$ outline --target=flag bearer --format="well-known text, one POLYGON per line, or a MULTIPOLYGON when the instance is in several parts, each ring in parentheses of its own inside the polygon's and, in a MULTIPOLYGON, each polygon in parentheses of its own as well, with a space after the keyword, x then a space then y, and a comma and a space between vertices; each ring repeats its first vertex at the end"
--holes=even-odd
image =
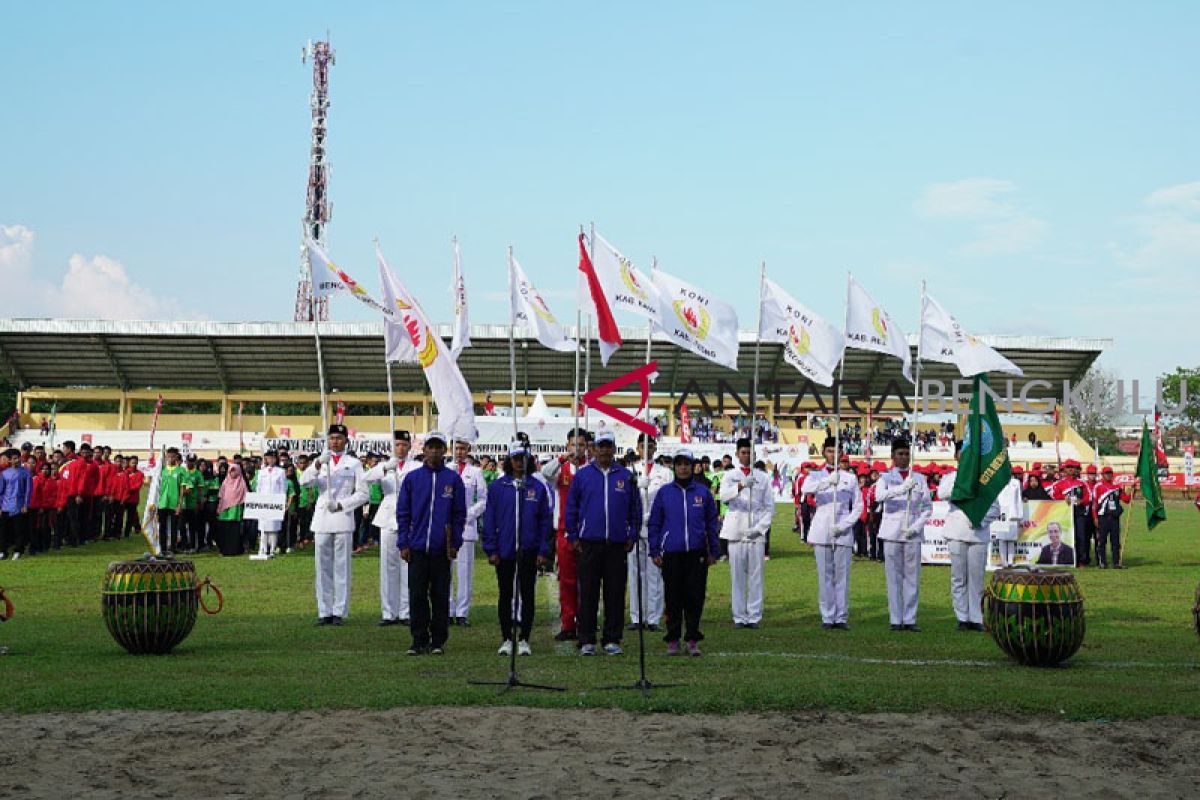
POLYGON ((718 497, 727 506, 719 537, 727 541, 731 580, 733 624, 738 628, 758 628, 761 622, 763 607, 763 572, 766 537, 771 525, 774 509, 774 499, 769 477, 765 471, 752 468, 752 447, 750 438, 740 438, 736 444, 737 464, 722 473, 718 497))
POLYGON ((1106 465, 1101 472, 1101 479, 1095 486, 1093 505, 1094 512, 1097 523, 1097 537, 1096 552, 1098 565, 1103 569, 1111 565, 1114 569, 1123 569, 1121 558, 1120 518, 1124 510, 1122 504, 1128 504, 1131 500, 1130 494, 1122 490, 1114 481, 1113 469, 1106 465), (1107 557, 1107 551, 1111 542, 1111 562, 1107 557))
MULTIPOLYGON (((254 476, 254 491, 263 493, 287 495, 288 489, 286 471, 277 465, 278 455, 275 451, 267 451, 263 456, 264 465, 254 476)), ((274 558, 278 548, 279 531, 283 528, 283 519, 277 520, 259 520, 260 539, 259 544, 259 555, 274 558)), ((199 538, 199 525, 194 536, 199 538)), ((202 489, 201 485, 197 490, 197 495, 202 489)))
POLYGON ((851 470, 834 466, 837 444, 833 437, 828 437, 823 444, 824 465, 806 476, 801 493, 814 496, 816 506, 809 529, 808 544, 814 547, 819 585, 819 603, 823 629, 848 630, 850 564, 854 545, 854 525, 863 512, 863 500, 856 476, 851 470))
POLYGON ((377 483, 382 491, 382 498, 375 516, 375 524, 380 528, 380 589, 381 617, 378 626, 410 625, 408 565, 401 557, 397 541, 396 504, 400 485, 407 474, 420 467, 420 463, 409 458, 411 447, 411 433, 406 430, 393 431, 393 456, 372 468, 366 475, 367 483, 377 483))
POLYGON ((336 422, 328 428, 327 447, 300 476, 300 486, 316 486, 320 494, 311 520, 315 542, 316 591, 318 610, 317 625, 341 625, 348 615, 351 580, 351 555, 355 518, 354 511, 369 502, 369 492, 361 462, 348 449, 348 432, 345 425, 336 422))
MULTIPOLYGON (((948 541, 951 559, 951 584, 952 602, 960 630, 984 632, 982 621, 982 596, 991 535, 990 531, 991 523, 1000 517, 999 501, 994 500, 978 526, 973 526, 966 513, 954 503, 950 503, 943 530, 945 537, 948 541)), ((949 499, 953 493, 957 471, 953 470, 942 476, 938 489, 938 497, 949 499)), ((955 443, 955 459, 961 458, 962 440, 955 443)))
POLYGON ((673 458, 674 481, 662 487, 656 494, 648 522, 648 535, 653 561, 662 572, 666 597, 667 623, 666 641, 669 655, 680 655, 680 635, 685 639, 689 656, 700 656, 699 642, 705 638, 700 629, 709 567, 716 563, 719 553, 719 516, 716 504, 707 485, 694 475, 694 454, 688 449, 680 449, 673 458))
POLYGON ((911 446, 907 439, 895 438, 891 446, 893 468, 881 475, 875 486, 875 498, 882 508, 879 537, 884 544, 884 559, 891 631, 920 631, 916 619, 918 609, 921 554, 924 527, 933 511, 927 481, 911 469, 911 446))

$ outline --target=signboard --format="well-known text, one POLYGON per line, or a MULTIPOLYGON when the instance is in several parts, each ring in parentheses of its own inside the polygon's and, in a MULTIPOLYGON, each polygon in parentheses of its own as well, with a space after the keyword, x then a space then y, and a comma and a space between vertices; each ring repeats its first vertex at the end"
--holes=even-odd
POLYGON ((285 513, 287 498, 285 493, 275 494, 271 493, 247 492, 244 501, 244 519, 264 521, 282 521, 285 513))
MULTIPOLYGON (((1073 519, 1073 510, 1069 504, 1059 501, 1026 501, 1026 518, 1022 520, 1012 560, 1014 566, 1044 563, 1051 558, 1049 550, 1042 561, 1042 550, 1058 542, 1058 565, 1075 566, 1073 519)), ((933 512, 925 527, 922 549, 922 564, 950 565, 949 543, 942 533, 949 508, 948 501, 933 502, 933 512)), ((1000 544, 993 534, 987 566, 990 571, 1001 567, 1000 544)))
POLYGON ((92 444, 93 440, 93 437, 91 433, 84 433, 80 435, 81 443, 92 444))
POLYGON ((1196 484, 1194 469, 1194 446, 1189 445, 1184 447, 1183 464, 1184 486, 1191 486, 1196 484))
POLYGON ((281 427, 278 429, 278 433, 281 438, 290 438, 291 434, 290 427, 281 427))

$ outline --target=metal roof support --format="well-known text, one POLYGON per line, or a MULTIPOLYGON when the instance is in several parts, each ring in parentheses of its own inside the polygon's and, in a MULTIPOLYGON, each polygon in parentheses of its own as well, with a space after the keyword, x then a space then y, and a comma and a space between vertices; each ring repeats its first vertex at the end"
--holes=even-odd
POLYGON ((128 380, 108 342, 105 336, 98 335, 93 338, 99 345, 108 361, 116 379, 118 385, 123 391, 127 391, 131 388, 128 380))
POLYGON ((228 377, 228 373, 223 360, 218 351, 212 338, 205 337, 205 341, 211 354, 218 377, 222 391, 226 393, 230 391, 230 382, 228 377))

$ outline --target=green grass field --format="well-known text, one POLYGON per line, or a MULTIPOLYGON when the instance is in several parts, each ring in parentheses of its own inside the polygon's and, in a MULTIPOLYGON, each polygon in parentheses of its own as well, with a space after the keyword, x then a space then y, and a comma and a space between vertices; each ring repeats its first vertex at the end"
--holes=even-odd
POLYGON ((569 687, 561 694, 519 691, 499 697, 494 690, 467 685, 470 678, 503 679, 507 662, 493 654, 498 643, 495 574, 482 558, 476 565, 476 603, 470 628, 453 628, 446 657, 406 658, 407 629, 378 627, 378 554, 355 557, 351 617, 343 628, 313 628, 315 608, 310 550, 266 562, 203 555, 195 560, 200 576, 211 575, 226 595, 226 609, 217 617, 201 616, 191 636, 169 656, 129 656, 110 638, 100 614, 100 584, 107 562, 140 555, 139 542, 98 545, 0 564, 0 581, 16 604, 16 618, 0 627, 0 641, 13 651, 0 661, 4 688, 0 709, 19 712, 129 708, 178 710, 372 708, 419 704, 522 704, 546 706, 614 706, 639 710, 707 712, 817 708, 857 711, 1030 711, 1079 718, 1117 718, 1172 714, 1200 716, 1200 642, 1192 628, 1192 608, 1200 572, 1200 517, 1188 503, 1169 504, 1170 521, 1147 534, 1140 504, 1133 510, 1125 571, 1085 569, 1078 574, 1086 598, 1087 634, 1083 649, 1061 669, 1031 669, 1009 662, 988 635, 955 632, 947 567, 922 570, 921 634, 889 632, 882 565, 856 560, 851 570, 851 632, 822 632, 816 608, 817 589, 811 552, 791 530, 786 509, 778 513, 767 575, 765 620, 760 631, 731 629, 728 568, 719 564, 710 574, 703 659, 667 659, 657 636, 648 633, 650 679, 685 684, 644 698, 634 691, 598 691, 603 685, 630 683, 637 678, 636 634, 627 635, 627 656, 580 659, 569 646, 554 644, 548 580, 540 581, 533 657, 519 660, 522 678, 569 687))

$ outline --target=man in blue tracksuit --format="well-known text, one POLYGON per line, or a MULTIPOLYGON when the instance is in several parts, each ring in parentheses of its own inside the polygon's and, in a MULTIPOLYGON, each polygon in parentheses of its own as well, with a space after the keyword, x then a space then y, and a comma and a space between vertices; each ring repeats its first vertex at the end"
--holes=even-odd
POLYGON ((443 653, 449 630, 449 594, 451 565, 462 543, 466 512, 464 483, 456 471, 444 465, 447 443, 446 435, 435 431, 426 435, 423 450, 423 466, 406 475, 397 497, 397 543, 402 559, 409 564, 410 624, 412 643, 408 655, 419 655, 427 651, 437 656, 443 653))
POLYGON ((620 656, 626 584, 626 554, 631 551, 640 533, 642 514, 640 495, 633 473, 614 460, 615 436, 608 430, 595 436, 595 459, 577 471, 567 495, 565 518, 566 535, 576 554, 580 603, 577 622, 577 630, 581 655, 595 655, 598 608, 602 588, 604 599, 604 626, 601 643, 606 654, 620 656))
POLYGON ((708 486, 693 477, 694 456, 689 449, 676 451, 673 460, 674 482, 662 487, 658 492, 652 505, 648 523, 648 539, 651 558, 662 571, 665 595, 668 655, 680 655, 681 629, 686 625, 685 637, 689 656, 700 656, 699 641, 703 640, 700 624, 705 599, 708 569, 719 557, 719 517, 715 501, 708 486))
POLYGON ((28 534, 29 506, 32 490, 32 479, 30 471, 21 465, 19 449, 13 448, 0 454, 0 559, 4 558, 11 548, 13 561, 20 558, 27 544, 28 534))
POLYGON ((537 569, 548 561, 551 547, 552 518, 548 490, 543 482, 531 478, 528 447, 523 441, 515 441, 509 446, 508 456, 503 462, 504 474, 493 481, 488 490, 481 540, 488 562, 496 568, 499 596, 497 608, 502 635, 501 655, 510 656, 513 648, 514 582, 518 584, 519 639, 516 644, 519 655, 530 655, 529 637, 533 626, 537 569))

